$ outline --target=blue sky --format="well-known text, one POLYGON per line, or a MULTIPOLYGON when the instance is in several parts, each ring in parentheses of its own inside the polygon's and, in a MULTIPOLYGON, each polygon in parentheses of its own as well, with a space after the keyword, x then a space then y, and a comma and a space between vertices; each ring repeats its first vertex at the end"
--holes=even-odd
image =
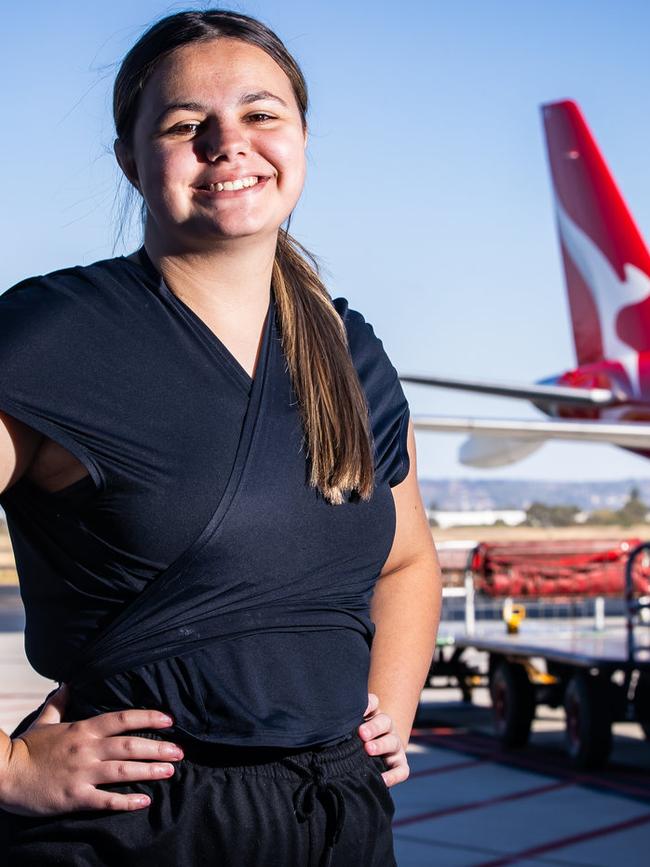
MULTIPOLYGON (((292 232, 320 257, 332 296, 344 295, 374 325, 398 371, 529 381, 572 367, 575 363, 554 225, 539 110, 541 102, 570 97, 580 103, 645 237, 650 237, 650 55, 647 49, 650 4, 596 0, 403 2, 252 0, 227 6, 257 16, 275 29, 301 64, 311 90, 309 178, 292 222, 292 232)), ((0 227, 4 239, 0 289, 31 275, 132 251, 140 241, 136 234, 115 250, 118 169, 112 153, 111 87, 119 60, 148 25, 169 12, 216 5, 114 0, 110 3, 38 1, 4 10, 0 73, 5 84, 0 169, 4 199, 0 227)), ((550 443, 534 456, 489 475, 511 478, 597 479, 650 476, 650 462, 610 447, 550 443)), ((525 403, 405 385, 412 412, 535 418, 539 414, 525 403)), ((456 459, 462 436, 418 435, 420 476, 486 476, 488 472, 464 468, 456 459)))

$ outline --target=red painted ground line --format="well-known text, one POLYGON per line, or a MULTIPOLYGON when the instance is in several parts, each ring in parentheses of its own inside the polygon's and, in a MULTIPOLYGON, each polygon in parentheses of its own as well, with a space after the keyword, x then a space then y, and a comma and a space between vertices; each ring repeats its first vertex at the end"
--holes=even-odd
MULTIPOLYGON (((479 751, 485 754, 502 755, 509 762, 511 756, 516 758, 515 753, 509 752, 499 747, 487 744, 485 738, 474 733, 457 730, 452 733, 442 741, 438 740, 434 729, 429 730, 421 730, 423 734, 417 735, 421 739, 430 740, 442 748, 448 744, 455 750, 457 745, 462 745, 465 751, 469 750, 473 752, 479 751)), ((647 783, 650 779, 647 774, 640 775, 633 768, 617 763, 609 763, 609 768, 611 772, 621 778, 626 778, 621 782, 634 782, 647 783)), ((533 746, 533 754, 526 753, 521 755, 521 758, 528 762, 539 762, 544 768, 548 770, 548 761, 559 762, 560 757, 541 746, 533 746), (544 756, 540 755, 542 750, 546 752, 544 756)), ((600 778, 592 774, 583 776, 584 781, 593 780, 601 780, 606 783, 607 778, 600 778)), ((580 773, 575 770, 576 776, 580 773)))
POLYGON ((427 769, 423 769, 416 771, 411 771, 408 778, 411 779, 456 771, 479 765, 486 764, 489 760, 483 757, 481 758, 458 762, 444 766, 427 769))
POLYGON ((650 812, 638 817, 600 828, 561 838, 493 860, 476 865, 476 867, 505 867, 518 861, 526 859, 578 843, 604 836, 645 824, 650 823, 650 812))
POLYGON ((482 809, 497 804, 528 797, 532 797, 552 791, 570 787, 572 784, 568 782, 555 782, 534 788, 476 801, 462 804, 452 807, 444 808, 426 813, 393 820, 393 827, 400 827, 449 815, 477 809, 482 809))
MULTIPOLYGON (((523 755, 518 755, 489 747, 478 743, 474 744, 467 741, 445 738, 443 743, 433 744, 442 749, 445 748, 460 752, 479 752, 483 761, 491 761, 548 776, 560 776, 576 785, 581 785, 598 787, 622 794, 638 797, 647 798, 650 793, 647 785, 642 788, 637 788, 621 781, 591 774, 585 774, 554 764, 546 764, 538 757, 523 755)), ((431 740, 424 736, 420 736, 421 739, 431 740)))
MULTIPOLYGON (((634 771, 628 771, 624 766, 620 772, 614 766, 612 773, 627 778, 623 780, 617 778, 611 779, 592 773, 582 773, 578 770, 565 767, 557 762, 560 760, 549 752, 549 760, 545 762, 538 751, 532 752, 513 752, 495 747, 479 738, 466 737, 437 739, 434 735, 420 735, 418 739, 440 749, 446 749, 467 754, 479 754, 481 759, 537 771, 547 776, 555 775, 570 779, 578 785, 597 785, 620 788, 621 791, 625 791, 628 780, 648 783, 648 776, 634 777, 634 771)), ((647 787, 643 790, 627 789, 630 794, 649 794, 647 787)))

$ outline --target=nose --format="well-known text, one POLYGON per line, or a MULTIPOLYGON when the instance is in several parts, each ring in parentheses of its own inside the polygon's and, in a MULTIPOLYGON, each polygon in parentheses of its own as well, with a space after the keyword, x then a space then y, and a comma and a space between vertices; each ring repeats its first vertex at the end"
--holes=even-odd
POLYGON ((250 149, 250 142, 246 131, 241 124, 231 121, 223 121, 212 125, 206 133, 204 144, 204 151, 205 157, 210 163, 218 160, 233 161, 239 156, 247 154, 250 149))

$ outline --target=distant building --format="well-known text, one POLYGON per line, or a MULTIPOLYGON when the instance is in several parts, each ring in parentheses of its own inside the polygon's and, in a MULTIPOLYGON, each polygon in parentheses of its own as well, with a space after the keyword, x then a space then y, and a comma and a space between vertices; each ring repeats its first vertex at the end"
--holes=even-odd
POLYGON ((434 521, 440 528, 444 529, 456 526, 491 526, 500 521, 509 526, 517 526, 527 519, 525 510, 517 509, 494 509, 472 510, 461 510, 455 511, 447 510, 427 509, 427 515, 430 521, 434 521))

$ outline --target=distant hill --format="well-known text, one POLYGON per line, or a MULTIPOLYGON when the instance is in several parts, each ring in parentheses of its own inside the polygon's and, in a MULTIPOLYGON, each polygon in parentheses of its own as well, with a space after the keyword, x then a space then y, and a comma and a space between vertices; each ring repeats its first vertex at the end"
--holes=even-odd
POLYGON ((492 478, 480 479, 420 479, 419 483, 425 507, 446 510, 472 510, 496 508, 502 509, 511 508, 526 509, 535 501, 553 505, 576 505, 580 510, 590 511, 597 509, 619 509, 625 504, 631 488, 638 487, 642 501, 650 505, 650 479, 627 479, 612 481, 579 481, 565 482, 528 479, 516 480, 492 478))

